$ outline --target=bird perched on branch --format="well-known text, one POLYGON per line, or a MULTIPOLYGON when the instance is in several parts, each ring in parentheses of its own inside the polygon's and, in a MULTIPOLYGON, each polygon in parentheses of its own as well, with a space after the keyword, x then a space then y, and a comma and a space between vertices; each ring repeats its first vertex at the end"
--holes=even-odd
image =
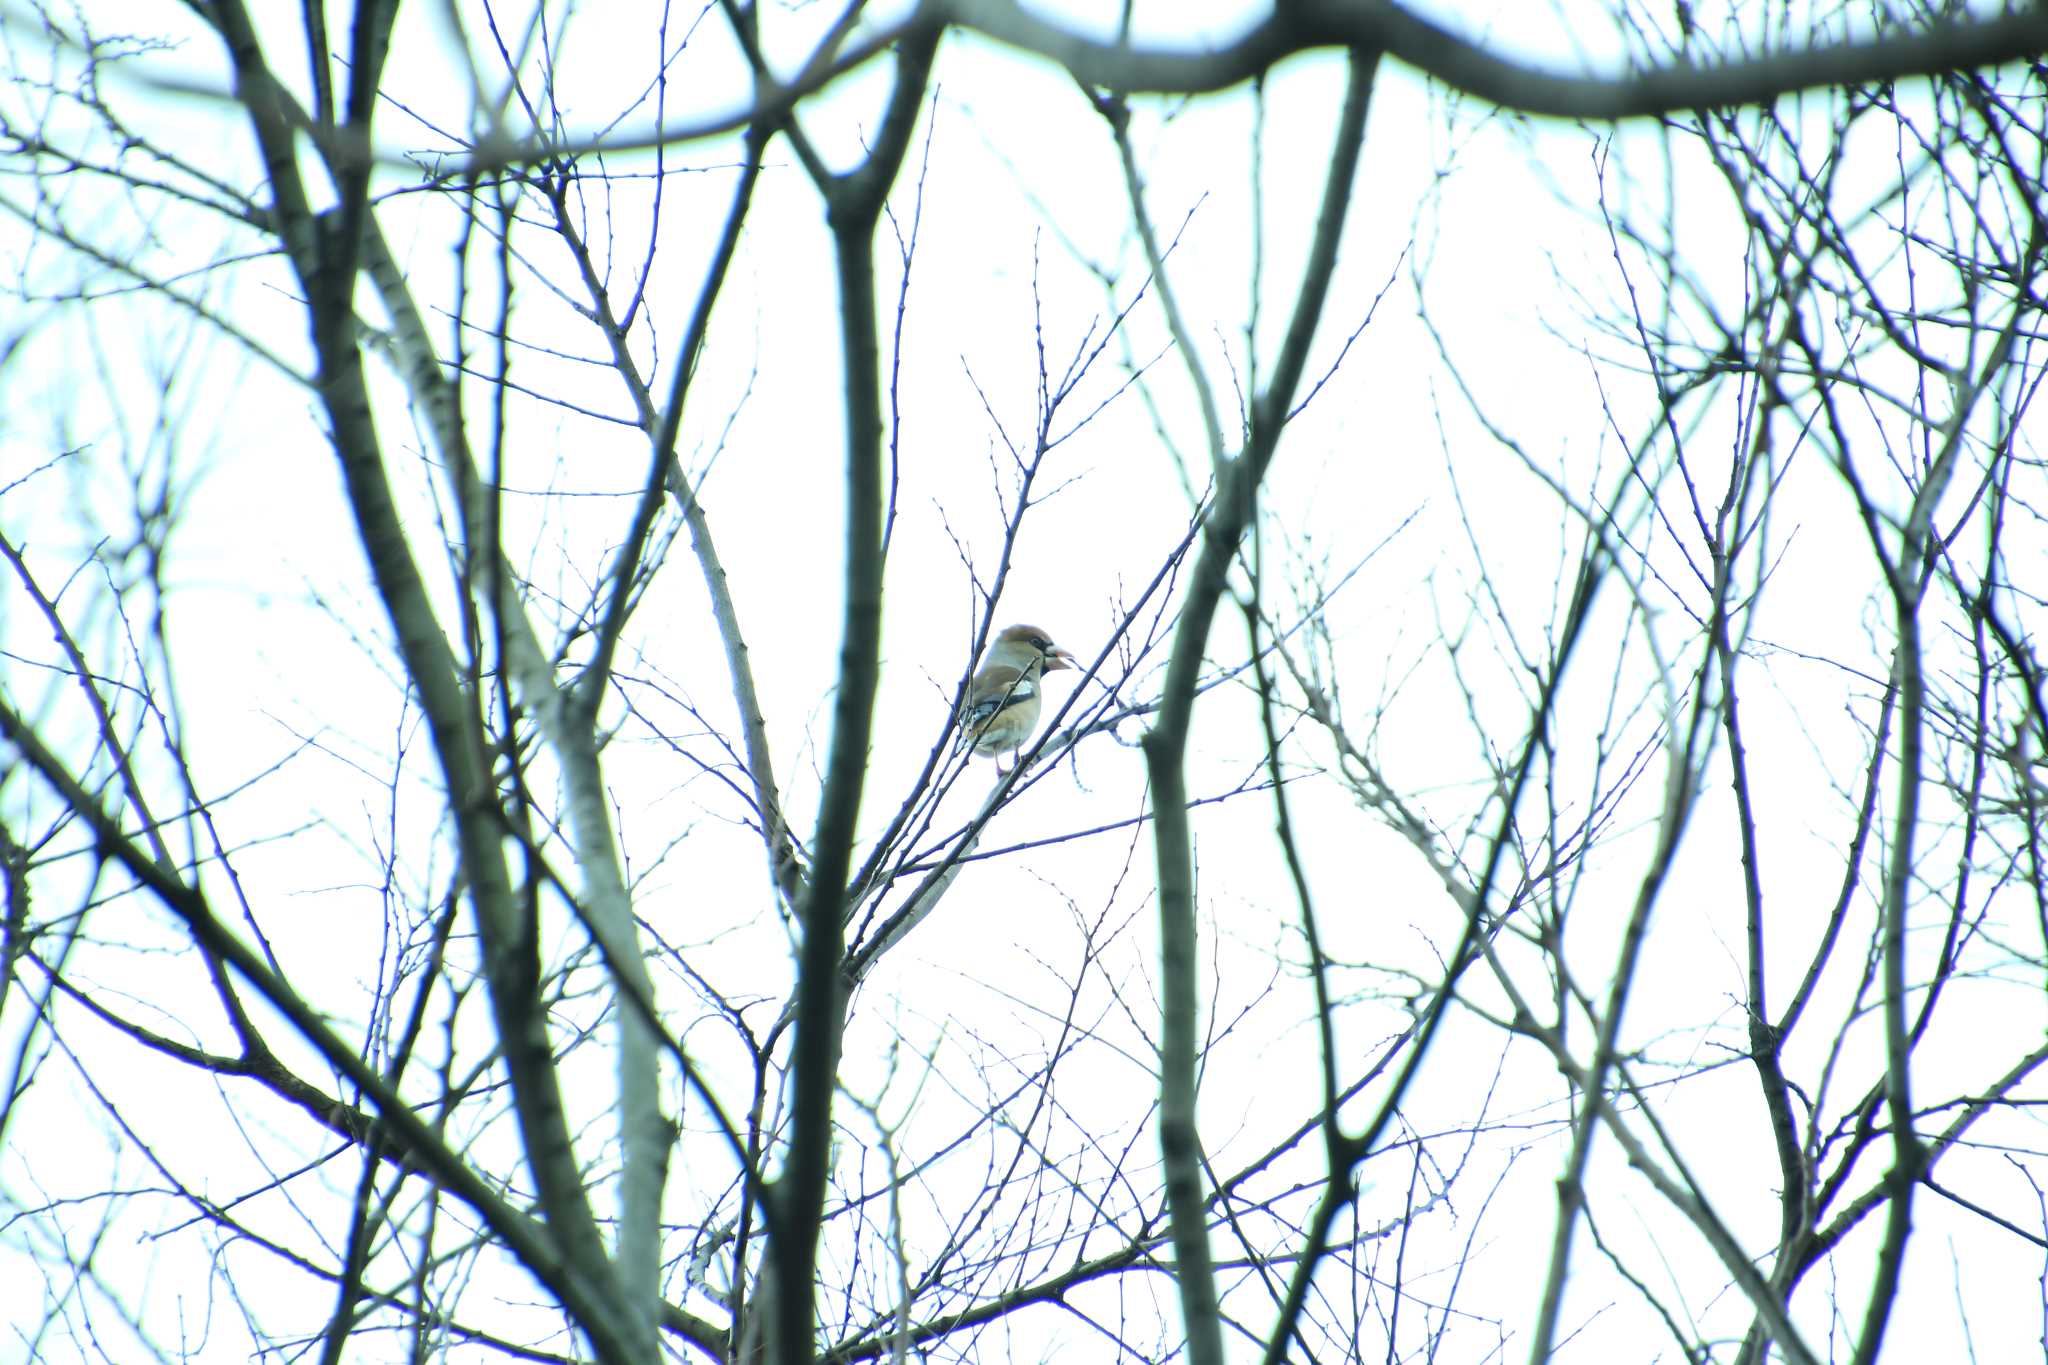
POLYGON ((1005 750, 1014 754, 1029 741, 1039 718, 1042 701, 1042 673, 1075 667, 1074 655, 1055 646, 1046 632, 1031 625, 1012 625, 996 635, 982 666, 972 677, 959 719, 960 735, 954 751, 971 746, 974 753, 995 758, 999 775, 1003 773, 1000 756, 1005 750))

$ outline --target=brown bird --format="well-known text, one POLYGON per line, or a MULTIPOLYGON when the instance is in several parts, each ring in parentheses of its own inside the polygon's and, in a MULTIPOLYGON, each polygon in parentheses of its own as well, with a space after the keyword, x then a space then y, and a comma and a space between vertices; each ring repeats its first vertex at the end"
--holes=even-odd
POLYGON ((1042 705, 1041 684, 1042 673, 1075 667, 1074 655, 1055 646, 1046 632, 1031 625, 1013 625, 998 633, 983 664, 971 680, 959 720, 960 734, 954 752, 971 746, 974 753, 995 758, 999 775, 1003 773, 1000 756, 1005 750, 1014 754, 1029 741, 1038 721, 1042 705))

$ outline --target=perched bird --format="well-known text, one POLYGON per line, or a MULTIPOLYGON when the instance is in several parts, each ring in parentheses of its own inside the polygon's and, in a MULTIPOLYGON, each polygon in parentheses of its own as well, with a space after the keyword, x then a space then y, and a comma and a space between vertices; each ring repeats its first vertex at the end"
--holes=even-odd
POLYGON ((974 753, 995 758, 999 775, 1003 772, 1000 756, 1005 750, 1014 754, 1028 742, 1040 716, 1042 673, 1075 667, 1074 655, 1053 645, 1046 631, 1030 625, 1012 625, 996 635, 982 666, 971 679, 960 717, 960 735, 954 751, 971 746, 974 753))

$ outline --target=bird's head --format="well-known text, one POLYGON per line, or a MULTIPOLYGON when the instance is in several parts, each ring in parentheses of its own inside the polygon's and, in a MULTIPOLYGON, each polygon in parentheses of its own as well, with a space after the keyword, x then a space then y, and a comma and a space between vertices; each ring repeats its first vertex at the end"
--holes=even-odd
POLYGON ((1054 645, 1048 633, 1032 625, 1018 624, 1006 628, 997 635, 994 648, 1003 654, 1030 657, 1035 655, 1043 660, 1043 672, 1077 667, 1075 657, 1069 652, 1054 645))

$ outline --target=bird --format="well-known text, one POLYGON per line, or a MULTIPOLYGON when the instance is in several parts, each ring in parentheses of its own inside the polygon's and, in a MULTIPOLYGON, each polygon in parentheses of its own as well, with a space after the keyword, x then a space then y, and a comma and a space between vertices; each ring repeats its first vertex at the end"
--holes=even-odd
POLYGON ((974 673, 961 707, 955 753, 971 747, 973 753, 994 758, 999 776, 1004 775, 1000 755, 1007 750, 1014 756, 1030 739, 1041 711, 1042 673, 1076 667, 1074 655, 1054 645, 1048 633, 1038 627, 1020 624, 1007 627, 996 636, 981 667, 974 673))

